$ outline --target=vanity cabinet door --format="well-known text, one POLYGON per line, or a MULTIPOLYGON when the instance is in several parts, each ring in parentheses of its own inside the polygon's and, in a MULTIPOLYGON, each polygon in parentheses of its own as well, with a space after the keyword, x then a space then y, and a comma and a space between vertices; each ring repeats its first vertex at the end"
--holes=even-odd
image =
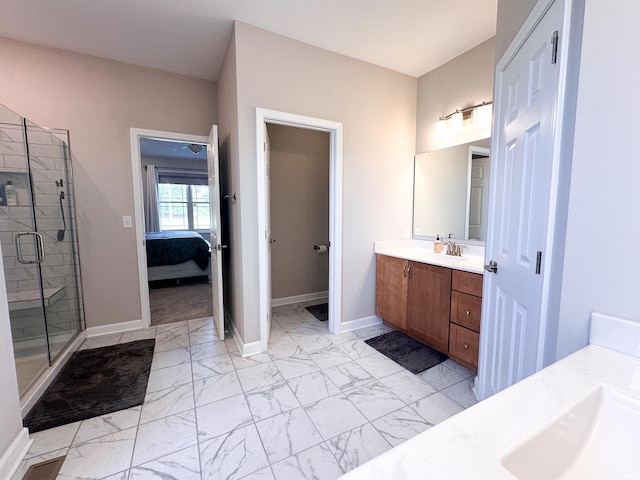
POLYGON ((376 314, 391 326, 406 331, 407 309, 408 275, 408 261, 403 259, 381 255, 376 255, 376 314))
POLYGON ((452 323, 451 330, 449 352, 450 356, 463 365, 477 372, 479 345, 479 334, 475 332, 452 323))
POLYGON ((451 286, 451 270, 447 268, 414 262, 409 262, 409 281, 407 331, 413 337, 444 353, 448 352, 449 338, 450 304, 451 286))
POLYGON ((454 269, 452 279, 452 289, 471 295, 478 297, 482 297, 483 279, 483 275, 454 269))
POLYGON ((472 330, 476 332, 480 332, 481 309, 482 303, 482 298, 452 290, 451 295, 451 321, 457 324, 472 330))

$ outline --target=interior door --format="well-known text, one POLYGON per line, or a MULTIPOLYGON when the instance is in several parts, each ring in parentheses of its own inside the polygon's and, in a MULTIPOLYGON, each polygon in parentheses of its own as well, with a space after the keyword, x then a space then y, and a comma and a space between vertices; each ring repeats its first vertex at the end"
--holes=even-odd
POLYGON ((469 226, 468 239, 486 240, 487 226, 488 209, 482 207, 487 205, 489 186, 489 164, 490 160, 488 156, 480 156, 472 159, 470 194, 470 201, 469 226))
POLYGON ((490 272, 497 267, 497 272, 485 274, 482 312, 479 396, 485 398, 519 381, 541 368, 540 355, 543 340, 540 333, 542 305, 541 298, 545 272, 541 268, 541 258, 549 246, 547 239, 550 207, 554 146, 554 113, 558 90, 560 57, 554 60, 552 56, 554 31, 560 31, 562 24, 562 2, 556 0, 508 64, 496 73, 496 89, 497 105, 492 148, 493 163, 489 229, 485 257, 492 262, 486 267, 490 272))
POLYGON ((213 125, 208 139, 207 153, 210 213, 211 271, 211 277, 213 301, 213 314, 217 332, 220 339, 224 339, 224 318, 223 297, 222 274, 222 247, 220 201, 219 162, 218 153, 218 139, 217 126, 213 125))
POLYGON ((271 311, 272 292, 271 271, 271 245, 276 240, 271 238, 271 219, 270 196, 270 142, 266 122, 264 125, 264 134, 265 142, 264 146, 265 154, 265 172, 266 178, 265 187, 265 203, 266 201, 265 210, 266 213, 265 218, 266 232, 268 243, 268 256, 266 264, 267 272, 267 297, 269 304, 267 311, 267 343, 269 342, 270 334, 272 312, 271 311))

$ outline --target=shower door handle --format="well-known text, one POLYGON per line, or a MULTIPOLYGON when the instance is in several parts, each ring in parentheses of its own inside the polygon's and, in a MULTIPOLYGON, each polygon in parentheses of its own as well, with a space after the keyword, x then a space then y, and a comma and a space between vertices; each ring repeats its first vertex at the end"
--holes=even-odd
POLYGON ((41 234, 37 232, 21 232, 16 234, 15 238, 15 242, 18 262, 24 264, 34 264, 41 263, 45 260, 44 245, 43 238, 41 234), (34 236, 36 241, 35 245, 36 247, 36 256, 35 260, 25 260, 22 255, 22 252, 20 238, 24 236, 34 236))

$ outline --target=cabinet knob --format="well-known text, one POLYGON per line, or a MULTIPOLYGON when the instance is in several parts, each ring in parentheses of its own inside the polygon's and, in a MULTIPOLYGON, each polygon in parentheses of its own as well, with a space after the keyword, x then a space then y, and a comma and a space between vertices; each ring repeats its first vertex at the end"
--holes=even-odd
POLYGON ((470 315, 470 310, 466 310, 465 315, 468 316, 470 315))
POLYGON ((468 349, 470 345, 466 343, 463 345, 464 349, 468 349))

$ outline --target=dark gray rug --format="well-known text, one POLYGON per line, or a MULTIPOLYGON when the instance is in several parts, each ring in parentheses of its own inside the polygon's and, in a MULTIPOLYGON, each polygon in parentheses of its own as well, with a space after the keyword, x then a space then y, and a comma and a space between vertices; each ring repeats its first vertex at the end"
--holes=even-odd
POLYGON ((32 433, 139 405, 144 401, 155 343, 155 339, 147 339, 111 346, 78 351, 73 354, 45 392, 23 420, 24 425, 32 433))
POLYGON ((320 321, 328 321, 328 303, 321 304, 310 306, 304 308, 311 313, 314 317, 320 321))
POLYGON ((393 331, 364 341, 370 346, 413 373, 416 374, 428 369, 446 360, 448 356, 429 347, 421 343, 398 331, 393 331))

